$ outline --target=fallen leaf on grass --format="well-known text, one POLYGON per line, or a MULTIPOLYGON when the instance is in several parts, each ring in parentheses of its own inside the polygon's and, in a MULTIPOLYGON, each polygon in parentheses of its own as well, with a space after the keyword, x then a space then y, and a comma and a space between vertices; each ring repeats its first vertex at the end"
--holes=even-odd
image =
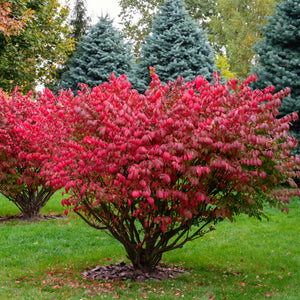
POLYGON ((62 287, 58 285, 57 285, 52 286, 53 289, 57 289, 62 287))

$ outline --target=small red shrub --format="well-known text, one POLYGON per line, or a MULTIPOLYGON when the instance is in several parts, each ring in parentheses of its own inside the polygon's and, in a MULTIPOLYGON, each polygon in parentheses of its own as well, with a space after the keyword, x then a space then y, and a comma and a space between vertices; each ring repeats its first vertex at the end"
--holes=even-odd
POLYGON ((33 99, 31 93, 25 96, 21 95, 16 87, 14 92, 9 96, 0 90, 0 192, 17 206, 26 218, 32 218, 38 215, 41 209, 54 193, 53 186, 47 185, 46 177, 42 175, 45 164, 52 159, 57 149, 52 147, 58 142, 59 135, 57 135, 59 127, 52 115, 55 110, 55 106, 53 104, 56 99, 49 91, 45 91, 44 101, 37 101, 33 99))

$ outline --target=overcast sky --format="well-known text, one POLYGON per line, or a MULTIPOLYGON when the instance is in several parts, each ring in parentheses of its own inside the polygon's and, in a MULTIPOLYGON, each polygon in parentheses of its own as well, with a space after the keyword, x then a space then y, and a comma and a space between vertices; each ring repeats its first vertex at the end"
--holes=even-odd
MULTIPOLYGON (((120 7, 118 4, 118 0, 86 0, 87 6, 88 14, 92 19, 93 23, 97 22, 99 16, 108 14, 110 17, 114 19, 114 22, 115 26, 118 26, 118 21, 119 23, 120 19, 118 19, 118 15, 120 12, 120 7)), ((74 0, 71 0, 70 3, 74 3, 74 0)))

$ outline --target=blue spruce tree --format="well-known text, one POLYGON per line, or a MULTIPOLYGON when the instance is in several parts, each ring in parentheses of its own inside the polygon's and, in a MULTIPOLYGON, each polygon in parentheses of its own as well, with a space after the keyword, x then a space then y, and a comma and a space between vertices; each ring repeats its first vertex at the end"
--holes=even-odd
POLYGON ((185 8, 184 0, 165 0, 163 5, 160 10, 153 23, 150 35, 145 38, 145 43, 142 47, 141 52, 141 56, 136 67, 136 71, 135 88, 144 92, 151 80, 149 73, 149 66, 154 67, 162 82, 165 83, 170 80, 176 80, 178 76, 182 76, 187 82, 193 79, 198 75, 202 75, 208 80, 212 80, 215 67, 213 50, 208 43, 205 31, 201 30, 195 21, 191 19, 185 8))
MULTIPOLYGON (((258 76, 258 80, 254 85, 255 88, 262 89, 273 84, 276 92, 289 86, 291 90, 291 95, 285 98, 280 109, 280 117, 295 111, 300 114, 300 0, 284 0, 276 6, 276 11, 269 19, 269 23, 263 27, 264 39, 255 46, 257 57, 257 63, 252 71, 258 76)), ((300 144, 300 123, 298 122, 292 126, 292 132, 297 138, 300 144)), ((298 146, 297 152, 300 153, 300 147, 298 146)))
POLYGON ((98 23, 92 27, 87 35, 82 37, 81 41, 77 45, 77 49, 69 61, 68 70, 62 77, 60 83, 64 89, 71 88, 73 92, 75 92, 79 83, 85 83, 91 88, 104 82, 109 80, 109 76, 113 72, 117 77, 123 74, 127 74, 130 81, 130 75, 132 71, 133 60, 129 46, 124 41, 122 36, 113 26, 113 21, 107 16, 103 17, 100 17, 98 23))
POLYGON ((281 114, 285 115, 296 110, 300 112, 300 4, 299 0, 283 0, 281 3, 276 5, 276 12, 269 18, 269 22, 263 29, 264 39, 255 46, 257 57, 257 63, 252 71, 258 76, 258 80, 255 84, 255 88, 264 88, 270 85, 274 85, 277 92, 286 87, 290 87, 292 92, 291 97, 286 99, 281 108, 281 114))

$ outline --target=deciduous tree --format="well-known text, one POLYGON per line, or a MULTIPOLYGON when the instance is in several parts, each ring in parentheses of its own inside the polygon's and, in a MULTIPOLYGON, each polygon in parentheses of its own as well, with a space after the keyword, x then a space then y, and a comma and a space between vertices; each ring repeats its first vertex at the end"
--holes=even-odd
POLYGON ((20 30, 25 26, 27 22, 31 20, 33 16, 33 11, 29 9, 24 12, 22 16, 20 16, 17 18, 11 17, 12 11, 11 7, 11 3, 3 0, 0 3, 0 32, 7 38, 11 36, 12 35, 18 35, 20 34, 20 30))
POLYGON ((236 75, 236 74, 230 71, 230 66, 228 62, 228 57, 224 56, 226 55, 218 54, 216 57, 216 70, 220 72, 221 76, 224 80, 227 80, 238 77, 236 75))
POLYGON ((229 64, 231 67, 230 71, 235 72, 239 78, 246 78, 250 72, 251 62, 255 54, 252 46, 262 37, 261 26, 267 24, 267 18, 274 10, 276 0, 263 0, 255 1, 247 0, 243 1, 235 0, 218 0, 214 15, 212 15, 209 24, 210 30, 209 38, 214 47, 215 51, 220 53, 222 49, 225 49, 229 64))
POLYGON ((34 12, 34 18, 26 25, 18 36, 11 36, 8 41, 3 35, 0 35, 0 88, 6 91, 12 91, 16 85, 20 86, 20 91, 26 93, 30 90, 34 90, 38 83, 47 83, 52 80, 53 72, 57 67, 65 61, 72 48, 72 41, 67 37, 69 34, 69 28, 66 22, 68 11, 67 7, 62 7, 58 0, 51 0, 33 1, 23 0, 21 1, 10 1, 12 5, 11 7, 15 18, 22 16, 23 12, 29 9, 34 12))

